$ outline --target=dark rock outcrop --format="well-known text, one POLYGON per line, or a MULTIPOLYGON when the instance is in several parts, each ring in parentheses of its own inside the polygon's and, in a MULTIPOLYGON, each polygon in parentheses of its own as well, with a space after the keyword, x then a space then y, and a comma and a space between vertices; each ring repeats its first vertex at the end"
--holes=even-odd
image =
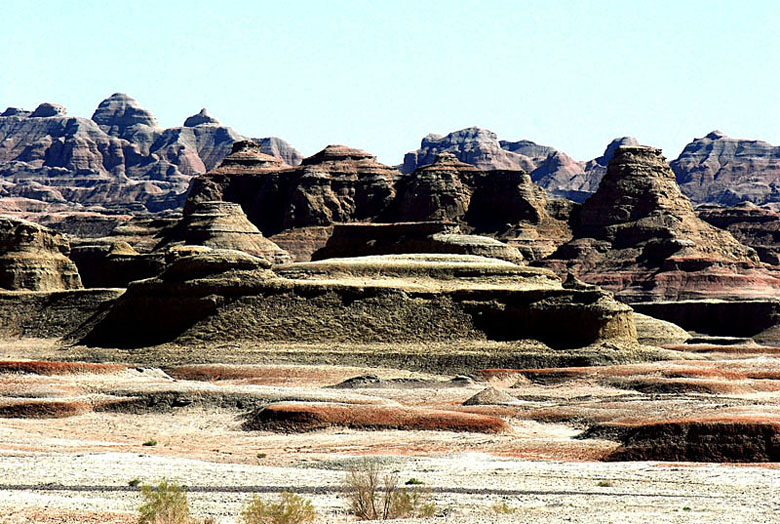
POLYGON ((583 204, 574 228, 574 240, 560 247, 545 263, 563 274, 570 270, 586 282, 598 284, 614 291, 625 300, 674 299, 703 297, 765 295, 780 287, 780 281, 762 267, 755 251, 739 243, 733 236, 698 219, 688 198, 681 193, 675 182, 674 175, 658 149, 642 146, 621 146, 617 150, 596 193, 583 204))
POLYGON ((0 216, 0 289, 13 290, 48 291, 75 289, 81 288, 81 281, 75 265, 67 257, 70 251, 68 240, 62 235, 31 222, 6 216, 0 216))
POLYGON ((433 253, 475 255, 505 260, 516 263, 520 262, 524 259, 517 249, 490 237, 461 234, 455 224, 444 222, 406 222, 402 223, 369 223, 335 224, 332 234, 325 246, 312 254, 312 260, 361 256, 412 253, 433 253))
POLYGON ((175 260, 159 277, 133 283, 113 307, 82 337, 85 344, 134 347, 170 341, 241 340, 371 343, 384 342, 539 339, 553 347, 579 347, 605 340, 636 342, 631 308, 615 302, 609 294, 597 289, 578 290, 564 289, 551 272, 491 259, 459 255, 414 255, 341 259, 281 266, 272 273, 267 262, 237 251, 216 250, 175 260))
POLYGON ((695 139, 685 147, 680 156, 670 164, 682 191, 694 201, 700 203, 718 203, 723 205, 732 206, 742 201, 750 201, 757 204, 780 201, 780 146, 774 146, 763 141, 731 138, 719 131, 713 131, 704 137, 695 139))

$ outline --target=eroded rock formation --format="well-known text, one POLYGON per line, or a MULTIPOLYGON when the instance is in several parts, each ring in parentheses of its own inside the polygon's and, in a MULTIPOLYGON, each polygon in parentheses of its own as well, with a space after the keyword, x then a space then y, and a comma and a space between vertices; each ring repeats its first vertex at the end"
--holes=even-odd
MULTIPOLYGON (((0 117, 0 196, 29 198, 48 204, 61 204, 76 208, 83 206, 101 206, 135 212, 156 212, 182 206, 191 177, 214 168, 230 152, 232 144, 244 138, 230 128, 220 124, 206 113, 195 115, 187 120, 188 126, 162 130, 153 115, 132 98, 122 93, 115 93, 100 103, 91 119, 67 116, 64 107, 43 103, 32 113, 9 107, 0 117)), ((284 141, 275 138, 260 139, 262 150, 294 163, 300 154, 284 141)))
POLYGON ((372 343, 387 342, 538 339, 554 347, 579 347, 605 340, 635 342, 636 336, 631 309, 614 301, 610 295, 598 289, 565 289, 551 272, 480 257, 449 255, 413 255, 378 257, 362 257, 280 266, 275 273, 266 268, 271 264, 241 252, 216 250, 175 260, 159 277, 132 283, 125 294, 82 339, 87 344, 133 347, 171 341, 240 340, 372 343))
POLYGON ((695 139, 686 146, 678 158, 670 164, 683 193, 696 202, 708 202, 731 206, 743 201, 749 201, 758 204, 780 200, 780 147, 762 141, 731 138, 719 131, 713 131, 704 137, 695 139))
POLYGON ((774 292, 780 285, 780 281, 763 268, 755 251, 741 244, 729 233, 711 226, 696 217, 690 200, 681 193, 675 182, 674 175, 658 149, 644 146, 621 146, 617 150, 596 193, 584 203, 574 228, 574 240, 560 247, 545 264, 561 273, 572 271, 585 281, 603 286, 614 291, 625 300, 693 298, 711 296, 759 296, 774 292))
POLYGON ((780 213, 771 209, 757 206, 750 202, 744 202, 732 207, 724 207, 713 205, 700 205, 696 210, 697 215, 703 220, 719 228, 727 230, 740 242, 756 250, 762 262, 774 265, 780 265, 780 213))
POLYGON ((13 290, 48 291, 75 289, 81 288, 81 282, 76 266, 67 257, 70 249, 68 241, 64 236, 32 222, 6 216, 0 216, 0 289, 13 290))

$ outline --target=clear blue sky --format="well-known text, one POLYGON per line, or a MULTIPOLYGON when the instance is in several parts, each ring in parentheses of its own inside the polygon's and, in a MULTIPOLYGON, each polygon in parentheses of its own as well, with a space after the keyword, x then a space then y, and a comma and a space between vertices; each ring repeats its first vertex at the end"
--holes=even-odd
POLYGON ((667 157, 675 158, 685 143, 716 128, 729 135, 780 143, 780 5, 774 1, 423 1, 145 1, 0 1, 0 110, 7 106, 35 107, 41 100, 65 104, 70 114, 89 117, 101 99, 117 91, 128 93, 153 112, 164 127, 176 126, 204 106, 222 122, 249 136, 281 136, 308 155, 333 142, 373 151, 384 163, 395 164, 429 132, 444 133, 474 124, 491 129, 507 140, 526 138, 558 148, 581 160, 597 157, 613 136, 634 135, 643 143, 662 147, 667 157))

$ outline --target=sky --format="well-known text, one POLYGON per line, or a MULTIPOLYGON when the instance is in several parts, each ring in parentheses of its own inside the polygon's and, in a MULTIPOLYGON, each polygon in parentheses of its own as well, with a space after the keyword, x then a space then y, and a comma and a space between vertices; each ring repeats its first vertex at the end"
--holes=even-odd
POLYGON ((126 92, 155 114, 162 127, 180 126, 186 117, 205 107, 219 120, 245 136, 280 136, 309 156, 329 144, 343 144, 367 150, 387 164, 400 164, 405 152, 416 149, 427 133, 441 134, 476 125, 495 131, 502 140, 529 139, 561 150, 581 161, 599 156, 612 138, 631 134, 642 143, 663 148, 665 156, 673 160, 688 142, 717 128, 730 136, 780 142, 780 3, 771 0, 717 1, 454 1, 338 1, 107 1, 0 0, 0 111, 7 106, 32 109, 43 101, 63 104, 73 116, 90 117, 100 101, 115 92, 126 92))

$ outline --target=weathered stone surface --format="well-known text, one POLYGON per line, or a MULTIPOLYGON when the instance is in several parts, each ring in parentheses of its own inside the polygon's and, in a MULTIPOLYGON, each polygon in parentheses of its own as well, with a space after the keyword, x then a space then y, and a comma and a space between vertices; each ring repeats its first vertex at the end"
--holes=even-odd
POLYGON ((186 214, 176 226, 167 230, 156 250, 161 251, 177 245, 199 245, 217 249, 238 250, 265 259, 272 263, 285 263, 291 261, 290 255, 266 237, 247 219, 240 206, 236 203, 220 201, 210 201, 197 204, 190 212, 186 214))
POLYGON ((112 308, 84 337, 84 343, 114 346, 137 346, 170 341, 221 340, 390 342, 537 338, 554 347, 579 347, 603 340, 635 341, 636 334, 631 309, 614 301, 610 295, 598 289, 578 290, 564 289, 551 272, 487 258, 458 255, 413 255, 343 259, 282 266, 273 273, 263 268, 264 261, 240 252, 218 251, 177 259, 157 278, 132 283, 112 308))
POLYGON ((774 146, 763 141, 731 138, 719 131, 713 131, 704 137, 695 139, 685 147, 680 156, 670 164, 682 191, 694 201, 701 203, 708 202, 726 205, 734 205, 742 201, 749 201, 759 204, 780 200, 780 146, 774 146))
POLYGON ((582 279, 609 288, 625 300, 674 299, 714 296, 763 296, 780 287, 780 281, 761 266, 755 251, 739 243, 733 236, 698 219, 688 198, 681 193, 675 182, 674 175, 658 149, 642 146, 621 146, 617 150, 596 193, 584 203, 574 228, 574 240, 560 247, 545 263, 563 274, 570 270, 582 279))
POLYGON ((81 282, 75 265, 67 257, 70 248, 67 238, 60 234, 28 221, 6 216, 0 216, 0 289, 15 290, 49 291, 81 288, 81 282))
MULTIPOLYGON (((233 142, 245 139, 229 127, 222 126, 206 114, 196 115, 190 126, 168 129, 159 128, 153 115, 124 93, 116 93, 102 102, 91 119, 65 116, 64 108, 48 103, 42 104, 32 113, 10 108, 0 116, 0 197, 34 199, 51 205, 40 214, 56 209, 50 204, 66 204, 81 212, 81 206, 98 206, 136 213, 161 211, 182 207, 191 177, 216 167, 230 151, 233 142)), ((301 154, 279 138, 259 139, 263 150, 294 164, 301 154)))
POLYGON ((780 212, 764 207, 760 207, 750 202, 743 202, 733 207, 724 207, 713 205, 703 205, 696 208, 696 212, 699 218, 719 228, 727 230, 740 242, 756 250, 762 262, 774 265, 780 265, 780 212))
POLYGON ((382 212, 394 196, 393 181, 398 172, 377 162, 374 156, 363 151, 341 146, 330 146, 315 155, 304 160, 299 167, 291 168, 281 165, 273 158, 260 152, 258 148, 242 145, 223 161, 222 165, 213 172, 195 179, 184 212, 199 202, 209 200, 223 200, 240 203, 249 218, 265 235, 270 236, 288 229, 313 226, 327 226, 333 223, 372 219, 382 212))
POLYGON ((404 223, 370 223, 338 224, 334 226, 332 235, 325 246, 311 255, 312 260, 374 255, 417 253, 433 253, 474 255, 505 260, 516 263, 520 262, 524 259, 517 249, 490 237, 461 234, 457 226, 446 222, 406 222, 404 223))
POLYGON ((477 127, 472 127, 450 133, 445 136, 431 134, 422 139, 420 149, 406 153, 401 171, 405 173, 410 173, 423 166, 431 164, 435 161, 437 155, 444 152, 452 154, 461 161, 482 169, 520 169, 530 173, 535 169, 539 160, 547 156, 552 149, 545 146, 540 146, 529 141, 523 141, 511 143, 499 143, 496 134, 489 130, 477 127))
POLYGON ((123 288, 133 281, 153 277, 160 273, 165 268, 165 257, 157 254, 140 254, 128 244, 122 241, 114 242, 97 242, 93 243, 83 242, 71 249, 70 257, 77 267, 85 288, 123 288))

